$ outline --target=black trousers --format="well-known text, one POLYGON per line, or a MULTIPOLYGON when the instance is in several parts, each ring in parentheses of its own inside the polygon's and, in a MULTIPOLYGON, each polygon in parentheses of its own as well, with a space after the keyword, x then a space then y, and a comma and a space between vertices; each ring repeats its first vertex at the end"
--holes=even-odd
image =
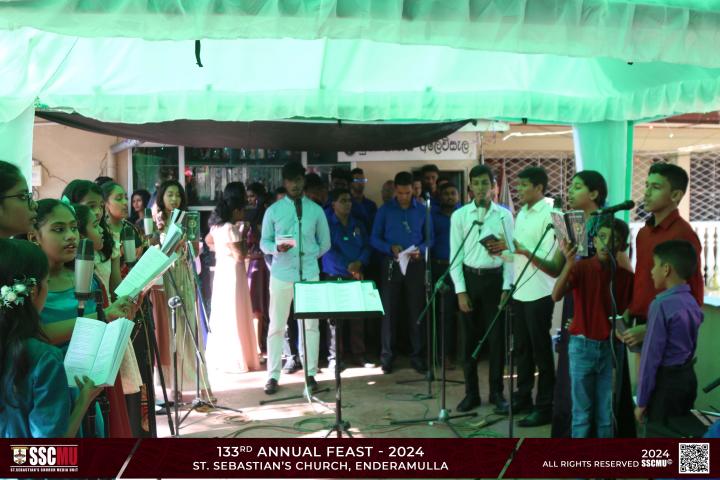
POLYGON ((671 419, 687 415, 693 407, 697 394, 697 379, 694 369, 694 363, 691 359, 683 365, 658 368, 656 376, 656 384, 649 401, 647 408, 647 415, 646 436, 668 436, 666 432, 671 419))
MULTIPOLYGON (((336 359, 336 342, 338 350, 343 354, 345 351, 345 342, 349 342, 350 350, 351 354, 357 356, 364 355, 366 351, 365 342, 365 319, 341 319, 327 323, 327 333, 328 362, 332 361, 336 359), (337 321, 343 322, 341 328, 343 338, 336 338, 337 330, 337 321)), ((352 280, 352 277, 326 276, 326 280, 352 280)))
POLYGON ((391 366, 394 359, 394 351, 397 339, 397 323, 404 304, 408 314, 408 325, 411 347, 411 362, 415 365, 424 364, 423 352, 425 345, 425 322, 423 318, 419 325, 417 320, 424 307, 425 301, 425 288, 424 284, 425 272, 425 260, 411 261, 404 276, 401 273, 399 264, 386 257, 382 266, 382 301, 385 313, 382 323, 381 334, 381 362, 383 366, 391 366))
MULTIPOLYGON (((472 354, 480 341, 488 330, 492 321, 497 313, 501 298, 503 281, 502 267, 479 275, 464 268, 464 275, 466 286, 466 291, 473 307, 473 312, 461 314, 464 333, 462 341, 463 369, 466 395, 479 397, 479 390, 477 368, 477 360, 472 358, 472 354)), ((486 341, 489 351, 489 390, 491 395, 503 393, 503 377, 505 362, 505 317, 503 313, 492 328, 486 341)))
POLYGON ((549 331, 551 327, 554 304, 551 297, 547 296, 534 301, 526 302, 515 300, 513 307, 514 315, 513 326, 515 341, 515 354, 517 361, 517 375, 518 401, 531 401, 533 388, 535 383, 535 370, 539 373, 535 406, 537 410, 551 413, 555 378, 555 369, 551 337, 549 331))

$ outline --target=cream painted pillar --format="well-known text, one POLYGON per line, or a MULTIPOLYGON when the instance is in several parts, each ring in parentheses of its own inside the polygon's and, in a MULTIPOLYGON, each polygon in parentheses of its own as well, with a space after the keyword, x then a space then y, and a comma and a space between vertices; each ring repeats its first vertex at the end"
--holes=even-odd
MULTIPOLYGON (((678 209, 681 216, 688 221, 690 220, 690 191, 691 185, 689 185, 687 191, 679 205, 678 209)), ((686 152, 679 152, 677 158, 677 165, 684 169, 688 174, 689 177, 690 173, 690 153, 686 152)), ((692 178, 690 181, 692 182, 692 178)))
POLYGON ((32 172, 32 151, 34 116, 34 107, 30 106, 16 118, 8 122, 0 123, 0 159, 17 165, 24 175, 30 187, 32 172))

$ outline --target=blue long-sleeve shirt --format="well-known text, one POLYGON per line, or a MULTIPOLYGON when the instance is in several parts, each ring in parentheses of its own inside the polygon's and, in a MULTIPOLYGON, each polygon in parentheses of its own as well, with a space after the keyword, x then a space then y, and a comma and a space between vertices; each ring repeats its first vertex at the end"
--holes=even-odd
MULTIPOLYGON (((263 221, 260 246, 262 251, 273 256, 271 268, 271 275, 280 280, 288 282, 299 281, 299 224, 294 202, 288 196, 274 203, 266 212, 263 221), (286 252, 277 252, 276 237, 292 236, 297 244, 286 252)), ((328 223, 322 208, 303 195, 302 200, 302 239, 303 261, 303 280, 311 280, 319 277, 318 259, 330 249, 330 237, 328 223)))
POLYGON ((420 249, 423 254, 425 249, 433 246, 433 235, 432 220, 430 220, 429 231, 429 238, 425 238, 426 210, 425 206, 413 199, 408 209, 402 209, 394 197, 378 209, 374 223, 370 242, 372 247, 387 256, 393 257, 391 246, 399 245, 404 249, 414 245, 420 249))
POLYGON ((698 332, 703 319, 703 313, 692 294, 689 284, 682 284, 659 293, 650 305, 648 316, 647 330, 643 343, 638 380, 637 395, 637 406, 647 407, 655 387, 657 371, 662 366, 673 366, 682 365, 693 358, 696 349, 698 332))
POLYGON ((431 255, 433 259, 440 260, 450 260, 450 237, 451 215, 445 215, 439 208, 432 211, 432 220, 434 232, 433 243, 431 250, 431 255))
POLYGON ((328 217, 331 242, 331 248, 322 258, 322 269, 325 274, 346 277, 350 275, 347 268, 349 264, 359 260, 366 267, 370 257, 370 250, 368 233, 363 223, 350 215, 347 226, 343 225, 333 211, 328 217))
POLYGON ((375 202, 365 197, 360 201, 353 198, 351 214, 355 217, 363 222, 368 232, 371 231, 378 208, 375 202))

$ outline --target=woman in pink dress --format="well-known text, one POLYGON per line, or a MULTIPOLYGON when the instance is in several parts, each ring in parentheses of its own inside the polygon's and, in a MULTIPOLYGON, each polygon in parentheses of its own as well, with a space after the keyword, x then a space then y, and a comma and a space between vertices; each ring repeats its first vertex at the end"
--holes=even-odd
POLYGON ((205 240, 215 249, 216 259, 210 321, 206 352, 208 369, 229 372, 245 372, 259 369, 260 367, 245 265, 246 248, 242 236, 241 227, 237 226, 242 219, 247 200, 246 192, 243 184, 239 182, 230 182, 225 188, 222 196, 210 220, 210 232, 205 240))

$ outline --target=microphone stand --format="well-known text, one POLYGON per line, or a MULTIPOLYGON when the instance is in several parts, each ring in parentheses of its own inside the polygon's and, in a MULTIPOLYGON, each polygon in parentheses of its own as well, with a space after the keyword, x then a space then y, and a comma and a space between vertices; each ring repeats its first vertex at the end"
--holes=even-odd
POLYGON ((181 306, 182 302, 179 296, 174 296, 168 300, 168 305, 171 310, 171 329, 173 334, 172 336, 171 347, 173 359, 174 394, 173 408, 175 424, 177 428, 174 432, 174 437, 179 439, 179 427, 180 423, 179 418, 179 412, 180 394, 178 386, 178 365, 177 342, 177 308, 181 306))
MULTIPOLYGON (((440 324, 441 346, 441 407, 436 421, 425 418, 394 421, 389 422, 392 425, 411 424, 428 422, 429 426, 439 424, 449 427, 456 437, 462 437, 449 420, 456 418, 473 417, 477 415, 476 411, 464 414, 451 416, 446 408, 446 364, 445 360, 444 315, 445 300, 442 295, 440 298, 440 324)), ((466 234, 446 269, 435 284, 431 296, 431 301, 433 305, 438 294, 443 292, 448 288, 444 281, 452 269, 469 236, 472 232, 474 228, 470 228, 466 234)), ((431 303, 428 303, 419 318, 422 318, 429 310, 431 303)), ((482 226, 482 222, 476 221, 473 226, 482 226)))
MULTIPOLYGON (((176 436, 179 436, 179 430, 181 425, 185 421, 192 411, 202 407, 208 406, 215 409, 220 409, 242 413, 241 410, 230 407, 218 405, 210 398, 206 401, 201 398, 200 391, 200 371, 203 366, 207 372, 207 364, 203 355, 199 347, 199 332, 194 332, 192 329, 186 305, 181 301, 180 297, 176 296, 169 300, 179 299, 179 304, 174 307, 168 303, 171 309, 171 315, 176 316, 175 310, 178 306, 182 308, 186 331, 190 334, 195 352, 195 384, 196 396, 190 404, 190 408, 185 414, 182 419, 178 420, 177 415, 180 400, 177 395, 181 395, 179 388, 176 358, 174 360, 175 401, 176 427, 176 436)), ((180 292, 172 271, 168 270, 168 277, 173 288, 176 293, 180 292)), ((177 334, 176 325, 173 328, 173 352, 175 358, 177 355, 177 334)), ((209 394, 209 386, 205 378, 205 389, 209 394)), ((192 245, 189 250, 193 252, 192 245)), ((198 329, 201 325, 195 325, 198 329)))
MULTIPOLYGON (((101 413, 103 418, 104 425, 104 438, 109 438, 109 418, 110 406, 105 390, 97 397, 97 401, 100 406, 101 413)), ((107 323, 103 306, 103 296, 101 290, 95 290, 93 293, 96 305, 96 311, 98 320, 107 323)))
MULTIPOLYGON (((258 401, 262 405, 291 399, 306 398, 308 403, 317 402, 326 405, 323 401, 317 398, 314 394, 329 391, 329 387, 320 389, 312 393, 308 387, 308 366, 307 359, 308 353, 307 348, 306 327, 305 318, 301 318, 301 322, 303 347, 302 358, 304 378, 304 389, 303 394, 258 401)), ((301 202, 300 205, 296 204, 296 211, 298 222, 298 237, 299 281, 303 281, 303 254, 302 208, 302 196, 294 202, 301 202)))
POLYGON ((499 305, 497 313, 491 322, 485 334, 478 344, 472 355, 472 359, 477 359, 483 346, 501 315, 505 315, 506 323, 506 360, 508 364, 509 376, 508 429, 508 438, 513 438, 513 411, 512 407, 514 383, 514 364, 513 360, 514 336, 512 326, 512 315, 508 312, 507 307, 518 287, 520 281, 535 258, 538 250, 548 232, 553 228, 553 224, 549 223, 546 227, 523 268, 518 276, 510 286, 508 293, 504 299, 499 305))
POLYGON ((624 370, 622 362, 624 361, 624 349, 616 348, 615 334, 618 317, 618 311, 614 288, 615 288, 615 275, 617 271, 617 261, 614 250, 615 244, 614 211, 601 212, 601 218, 611 218, 610 239, 610 247, 605 246, 608 250, 608 254, 610 270, 609 288, 610 306, 610 316, 611 330, 609 338, 609 344, 612 358, 615 370, 615 380, 611 386, 613 399, 612 418, 613 432, 618 432, 617 417, 617 412, 619 411, 623 386, 623 376, 624 370))

